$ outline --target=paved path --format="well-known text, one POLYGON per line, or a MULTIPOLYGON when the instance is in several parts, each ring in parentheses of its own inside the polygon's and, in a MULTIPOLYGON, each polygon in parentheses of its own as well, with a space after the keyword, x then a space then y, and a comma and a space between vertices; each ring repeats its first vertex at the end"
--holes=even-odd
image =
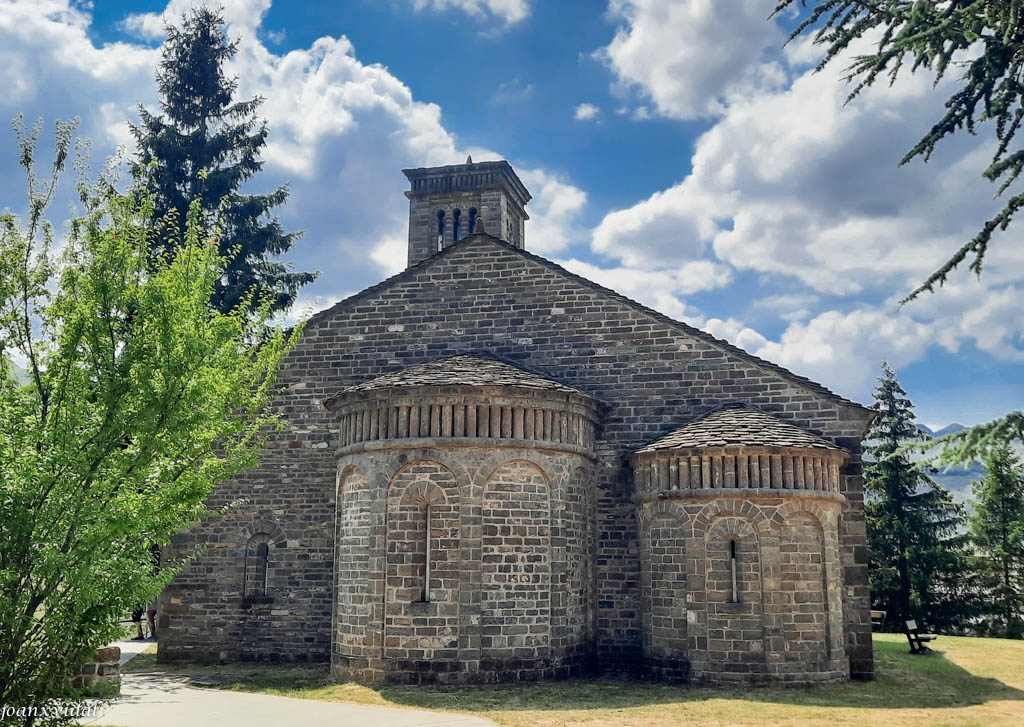
POLYGON ((113 643, 111 646, 118 646, 121 650, 121 656, 118 665, 122 666, 156 642, 150 641, 145 641, 125 640, 113 643))
MULTIPOLYGON (((478 717, 429 711, 320 701, 192 687, 185 677, 162 674, 129 673, 122 676, 122 697, 100 716, 80 723, 116 727, 248 727, 305 727, 309 725, 334 725, 345 727, 495 727, 494 722, 478 717)), ((148 642, 133 642, 144 648, 148 642)))

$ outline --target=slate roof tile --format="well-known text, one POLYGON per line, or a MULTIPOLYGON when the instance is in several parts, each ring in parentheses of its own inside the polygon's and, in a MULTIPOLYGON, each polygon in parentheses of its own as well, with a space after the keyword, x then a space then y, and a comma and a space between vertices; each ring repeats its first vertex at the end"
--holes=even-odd
POLYGON ((549 391, 556 391, 590 397, 577 389, 542 375, 531 372, 489 356, 466 354, 442 358, 381 376, 346 388, 341 394, 363 391, 371 391, 402 387, 425 386, 512 386, 549 391))
POLYGON ((761 411, 745 406, 727 406, 712 412, 639 449, 636 454, 672 449, 737 446, 763 446, 794 447, 843 451, 840 447, 825 439, 761 411))

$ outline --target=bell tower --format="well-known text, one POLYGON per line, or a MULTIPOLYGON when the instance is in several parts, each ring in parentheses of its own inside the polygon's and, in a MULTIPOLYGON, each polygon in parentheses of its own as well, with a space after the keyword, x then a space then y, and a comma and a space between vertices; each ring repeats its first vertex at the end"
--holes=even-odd
POLYGON ((508 162, 504 161, 474 163, 469 156, 465 164, 402 170, 410 183, 410 189, 404 193, 410 199, 408 262, 411 266, 428 258, 466 236, 481 231, 499 238, 519 248, 524 248, 525 221, 529 218, 524 208, 531 196, 508 162))

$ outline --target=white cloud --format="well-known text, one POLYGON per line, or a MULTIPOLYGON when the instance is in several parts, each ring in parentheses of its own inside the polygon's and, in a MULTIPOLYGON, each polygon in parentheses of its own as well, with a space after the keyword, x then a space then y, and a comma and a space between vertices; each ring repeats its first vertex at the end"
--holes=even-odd
POLYGON ((584 121, 596 119, 600 113, 600 109, 592 103, 582 103, 574 108, 574 119, 578 121, 584 121))
MULTIPOLYGON (((703 82, 677 65, 685 52, 658 48, 658 29, 673 22, 667 3, 611 1, 613 10, 629 9, 629 25, 606 50, 610 53, 636 40, 636 66, 610 63, 620 79, 638 86, 659 114, 680 119, 715 113, 718 117, 696 143, 689 172, 679 182, 627 208, 607 214, 592 232, 592 250, 631 269, 664 271, 699 260, 757 276, 759 288, 773 292, 749 303, 748 314, 774 329, 780 318, 787 326, 772 338, 734 318, 708 318, 705 330, 856 398, 866 398, 883 357, 900 366, 923 359, 937 347, 962 354, 972 347, 1002 362, 1024 361, 1024 319, 1019 314, 1019 291, 1024 288, 1024 248, 996 237, 980 285, 965 271, 957 272, 941 292, 898 308, 895 301, 926 277, 997 209, 990 186, 979 177, 992 153, 990 141, 961 134, 943 144, 927 166, 918 161, 897 169, 898 160, 942 114, 945 93, 954 81, 946 80, 935 90, 926 71, 868 89, 850 105, 844 106, 850 88, 841 81, 846 64, 841 58, 817 74, 810 70, 819 50, 800 40, 781 54, 778 67, 763 55, 760 42, 734 52, 714 88, 689 97, 685 85, 703 82), (788 68, 793 80, 781 84, 749 82, 753 66, 788 68)), ((680 1, 674 10, 709 18, 722 7, 680 1)), ((710 33, 732 31, 731 23, 720 19, 710 33)), ((750 290, 728 290, 744 301, 750 290)), ((669 299, 658 306, 667 313, 674 304, 669 299)))
POLYGON ((534 197, 527 207, 530 218, 526 224, 526 248, 544 256, 558 252, 575 243, 585 240, 586 232, 579 226, 579 216, 586 204, 587 198, 585 192, 569 182, 541 169, 520 169, 517 174, 534 197))
POLYGON ((443 11, 451 9, 461 10, 480 20, 485 20, 492 17, 500 20, 508 25, 514 25, 524 20, 529 16, 531 8, 529 0, 412 0, 413 7, 418 11, 426 9, 437 11, 443 11))
MULTIPOLYGON (((659 114, 675 119, 689 119, 720 114, 730 99, 751 89, 775 88, 784 83, 785 77, 780 65, 766 60, 767 50, 781 46, 784 36, 778 26, 766 20, 777 3, 773 0, 609 0, 609 16, 623 23, 608 46, 597 52, 615 74, 620 90, 637 89, 642 96, 650 100, 659 114)), ((636 118, 647 116, 647 109, 636 109, 636 118)))
POLYGON ((928 166, 916 162, 897 170, 896 163, 941 112, 941 99, 925 74, 869 89, 850 106, 843 107, 849 89, 842 81, 842 59, 819 73, 804 72, 785 90, 753 92, 732 98, 723 115, 696 143, 691 172, 678 183, 628 208, 607 215, 594 231, 593 247, 604 255, 621 256, 634 265, 657 265, 669 260, 688 259, 703 245, 709 245, 717 259, 736 268, 795 280, 821 293, 854 296, 870 290, 906 289, 920 280, 974 231, 974 227, 992 210, 991 190, 978 179, 987 147, 976 139, 956 140, 940 150, 928 166))
POLYGON ((387 237, 377 243, 370 251, 370 256, 387 278, 406 269, 408 258, 408 238, 404 235, 387 237))
POLYGON ((896 368, 924 359, 935 340, 935 323, 916 320, 905 312, 865 307, 846 312, 831 310, 820 313, 808 321, 797 321, 790 324, 777 341, 768 341, 751 352, 818 381, 825 381, 840 392, 850 396, 862 396, 868 391, 882 360, 886 359, 896 368))
POLYGON ((271 6, 271 0, 221 0, 215 3, 194 2, 196 0, 170 0, 161 12, 129 14, 119 25, 125 31, 145 41, 160 41, 165 37, 165 24, 178 24, 183 16, 196 7, 204 5, 221 8, 224 19, 230 29, 232 38, 254 36, 271 6))
MULTIPOLYGON (((1020 316, 1020 289, 1016 286, 990 286, 965 282, 949 286, 943 293, 900 308, 895 296, 877 306, 858 304, 847 310, 827 309, 803 320, 793 319, 775 341, 738 320, 710 318, 702 327, 711 334, 727 340, 756 355, 784 366, 799 374, 824 382, 844 395, 866 400, 883 359, 898 368, 923 360, 937 347, 954 354, 969 345, 1002 362, 1024 363, 1024 330, 1020 316)), ((801 296, 779 296, 768 304, 782 307, 802 304, 801 296)))

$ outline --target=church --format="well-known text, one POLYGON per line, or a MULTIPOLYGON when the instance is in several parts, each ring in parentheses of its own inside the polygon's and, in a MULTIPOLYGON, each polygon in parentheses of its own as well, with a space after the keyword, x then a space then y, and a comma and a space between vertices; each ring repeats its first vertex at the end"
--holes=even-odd
POLYGON ((525 238, 529 193, 507 161, 467 164, 410 170, 408 264, 404 271, 313 316, 282 367, 277 405, 285 426, 270 436, 256 467, 218 486, 208 505, 219 513, 174 539, 167 557, 195 556, 160 598, 160 660, 328 662, 334 678, 369 683, 495 683, 563 678, 607 671, 696 684, 820 683, 873 678, 860 443, 874 412, 802 377, 529 253, 525 238))

